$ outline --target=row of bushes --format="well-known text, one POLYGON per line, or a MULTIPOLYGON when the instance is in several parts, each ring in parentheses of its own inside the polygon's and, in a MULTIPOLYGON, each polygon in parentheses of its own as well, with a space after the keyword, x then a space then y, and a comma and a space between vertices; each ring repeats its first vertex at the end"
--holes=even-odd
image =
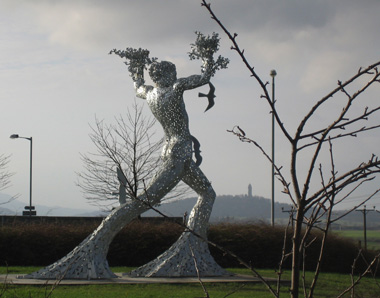
MULTIPOLYGON (((68 253, 97 227, 93 224, 31 224, 1 227, 0 232, 0 259, 1 265, 18 266, 44 266, 53 263, 68 253)), ((218 224, 210 227, 209 236, 210 240, 233 252, 257 268, 277 268, 280 260, 284 241, 284 227, 273 227, 263 224, 218 224)), ((108 261, 111 266, 140 266, 155 258, 171 246, 183 231, 182 227, 172 222, 152 223, 137 220, 126 226, 115 238, 110 247, 108 261)), ((324 262, 322 267, 322 271, 343 272, 350 272, 352 263, 358 252, 358 248, 349 240, 331 236, 327 242, 324 262)), ((236 267, 241 266, 235 259, 225 254, 216 248, 210 247, 211 252, 217 262, 224 267, 236 267)), ((306 251, 307 268, 312 268, 316 261, 319 253, 317 239, 306 251)), ((291 245, 291 237, 289 233, 286 243, 287 251, 291 245)), ((291 260, 287 260, 285 264, 289 268, 291 260)))

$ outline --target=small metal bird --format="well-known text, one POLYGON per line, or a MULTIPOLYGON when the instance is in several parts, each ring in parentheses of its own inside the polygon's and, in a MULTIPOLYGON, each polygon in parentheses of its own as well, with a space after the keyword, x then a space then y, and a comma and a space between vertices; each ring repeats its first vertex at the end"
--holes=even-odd
POLYGON ((214 106, 215 103, 214 98, 216 97, 215 94, 215 88, 211 82, 209 82, 210 90, 208 94, 199 93, 198 96, 199 97, 207 97, 209 103, 205 111, 205 112, 210 109, 210 108, 214 106))
POLYGON ((200 154, 200 144, 198 140, 193 136, 191 136, 192 142, 193 142, 194 152, 193 150, 196 160, 196 165, 199 166, 202 162, 202 156, 200 154))

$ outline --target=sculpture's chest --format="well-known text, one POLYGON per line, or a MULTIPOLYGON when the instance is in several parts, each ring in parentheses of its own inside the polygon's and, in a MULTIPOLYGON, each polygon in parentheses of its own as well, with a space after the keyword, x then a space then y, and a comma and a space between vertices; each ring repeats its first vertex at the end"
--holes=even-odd
POLYGON ((165 89, 155 89, 150 92, 147 98, 147 101, 150 108, 155 115, 170 111, 175 101, 176 96, 176 92, 172 88, 169 88, 165 89))

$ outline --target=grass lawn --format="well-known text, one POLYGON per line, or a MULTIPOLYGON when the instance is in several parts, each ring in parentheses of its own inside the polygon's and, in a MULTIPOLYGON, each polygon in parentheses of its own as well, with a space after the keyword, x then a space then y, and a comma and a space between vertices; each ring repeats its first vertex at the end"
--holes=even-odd
MULTIPOLYGON (((367 248, 373 250, 380 250, 380 230, 367 230, 367 248)), ((356 242, 361 241, 362 245, 363 248, 364 246, 364 234, 363 230, 342 230, 340 231, 334 231, 334 233, 342 237, 349 238, 355 240, 356 242)))
MULTIPOLYGON (((148 284, 122 285, 118 285, 99 285, 71 286, 59 285, 52 293, 51 297, 56 298, 65 297, 76 298, 116 297, 145 298, 151 297, 164 298, 187 298, 206 297, 200 284, 148 284)), ((263 285, 259 284, 219 283, 206 283, 205 286, 211 298, 222 297, 226 297, 227 294, 231 293, 230 297, 240 298, 251 297, 273 297, 263 285)), ((346 275, 327 273, 320 275, 319 285, 314 296, 320 298, 335 297, 350 284, 350 276, 346 275)), ((7 285, 7 289, 0 297, 46 297, 52 286, 23 286, 7 285)), ((380 297, 380 287, 379 282, 368 277, 364 279, 356 289, 356 297, 371 298, 380 297)), ((26 274, 37 270, 40 268, 32 267, 10 267, 7 271, 11 274, 26 274)), ((275 277, 273 270, 259 270, 262 275, 268 277, 275 277)), ((128 272, 132 268, 120 267, 115 267, 111 269, 115 272, 128 272)), ((249 274, 248 270, 242 269, 228 269, 234 273, 249 274)), ((288 290, 287 286, 283 286, 282 297, 288 297, 288 290)), ((0 266, 0 274, 6 274, 6 268, 0 266)), ((289 278, 289 272, 284 274, 283 280, 289 278)), ((349 294, 344 297, 350 297, 349 294)))

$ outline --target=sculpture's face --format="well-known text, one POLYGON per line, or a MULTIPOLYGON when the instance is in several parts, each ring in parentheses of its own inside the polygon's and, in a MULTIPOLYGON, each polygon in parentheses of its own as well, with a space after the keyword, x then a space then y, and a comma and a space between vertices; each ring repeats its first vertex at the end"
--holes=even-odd
POLYGON ((167 87, 173 85, 177 78, 176 75, 176 68, 174 64, 170 62, 166 61, 163 61, 159 62, 155 62, 150 66, 149 70, 149 74, 154 83, 155 83, 160 87, 167 87))

